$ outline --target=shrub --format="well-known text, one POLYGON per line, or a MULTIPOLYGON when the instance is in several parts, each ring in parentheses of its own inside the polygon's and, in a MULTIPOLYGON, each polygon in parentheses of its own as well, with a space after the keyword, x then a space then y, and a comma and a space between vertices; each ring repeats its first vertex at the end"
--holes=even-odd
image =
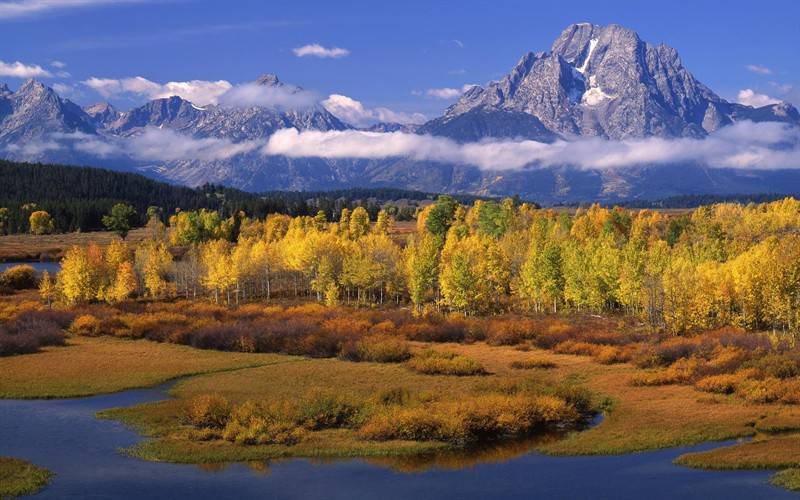
POLYGON ((800 374, 800 367, 798 363, 798 356, 789 354, 768 354, 754 360, 746 365, 756 369, 765 377, 784 379, 795 377, 800 374))
POLYGON ((784 395, 784 389, 779 379, 775 378, 767 378, 763 380, 745 380, 740 383, 736 390, 736 395, 741 397, 747 401, 753 403, 769 403, 777 401, 784 395))
POLYGON ((630 361, 631 357, 630 352, 624 348, 607 345, 599 346, 594 355, 595 361, 602 364, 611 364, 624 363, 630 361))
POLYGON ((13 320, 0 325, 0 356, 4 356, 37 352, 43 346, 64 345, 64 333, 57 323, 32 312, 21 315, 13 320))
POLYGON ((386 406, 396 405, 403 406, 408 404, 411 399, 411 394, 407 389, 398 387, 381 391, 377 397, 379 404, 386 406))
POLYGON ((740 375, 732 374, 720 374, 706 377, 701 379, 696 382, 695 387, 699 390, 707 392, 722 394, 733 394, 743 379, 740 375))
POLYGON ((423 322, 418 323, 410 323, 403 325, 398 329, 398 333, 410 340, 428 342, 432 342, 439 337, 437 337, 437 331, 435 327, 429 323, 423 322))
POLYGON ((570 324, 560 320, 549 319, 540 327, 540 331, 534 339, 534 343, 539 347, 546 349, 551 349, 558 344, 570 339, 575 335, 575 328, 570 324))
POLYGON ((571 340, 567 340, 554 346, 553 350, 558 353, 567 354, 589 356, 594 356, 599 352, 600 347, 596 345, 581 341, 571 340))
POLYGON ((511 368, 518 369, 552 369, 558 367, 554 362, 546 360, 532 359, 526 359, 528 360, 515 361, 510 364, 511 368))
POLYGON ((348 353, 343 350, 340 354, 341 357, 355 361, 363 361, 389 363, 393 363, 405 361, 411 357, 410 348, 408 342, 399 338, 383 335, 368 335, 351 344, 353 347, 348 353))
POLYGON ((37 275, 35 269, 29 265, 18 265, 7 269, 0 274, 0 287, 5 287, 16 290, 33 289, 37 287, 38 285, 37 275))
POLYGON ((687 359, 680 359, 671 365, 665 370, 641 374, 632 379, 632 384, 642 386, 652 386, 687 383, 692 380, 700 374, 701 364, 696 358, 691 358, 687 359))
POLYGON ((185 422, 199 428, 205 428, 220 429, 225 427, 231 414, 231 406, 228 400, 219 394, 203 394, 195 397, 189 400, 185 408, 184 417, 185 422))
POLYGON ((781 403, 795 405, 800 404, 800 382, 796 380, 792 380, 790 381, 783 381, 783 393, 780 399, 781 403))
POLYGON ((124 335, 134 338, 144 338, 161 342, 166 341, 171 341, 180 344, 190 322, 188 317, 182 314, 166 312, 154 312, 150 313, 131 315, 126 317, 125 320, 127 324, 128 330, 124 335))
POLYGON ((87 314, 79 316, 72 322, 69 328, 70 333, 77 335, 88 336, 99 336, 101 333, 101 321, 93 315, 87 314))
POLYGON ((493 345, 516 345, 535 337, 535 325, 532 320, 516 319, 498 319, 490 322, 487 331, 487 342, 493 345))
POLYGON ((343 396, 329 393, 320 393, 311 395, 301 400, 298 405, 295 419, 298 424, 308 429, 315 430, 330 428, 348 427, 356 424, 364 406, 343 396))
POLYGON ((657 344, 653 344, 646 347, 635 357, 634 362, 638 367, 643 368, 662 367, 671 365, 676 361, 683 358, 688 358, 698 350, 698 344, 688 339, 682 338, 672 338, 657 344))
POLYGON ((480 363, 470 358, 450 352, 440 352, 430 349, 426 349, 411 358, 407 363, 408 368, 417 372, 430 375, 448 375, 459 376, 482 375, 487 373, 480 363))
POLYGON ((391 407, 375 415, 361 428, 359 433, 362 438, 372 440, 384 440, 399 439, 423 441, 434 440, 462 444, 485 440, 526 435, 540 427, 553 424, 568 425, 576 423, 580 417, 577 411, 564 399, 554 395, 512 395, 486 394, 461 401, 449 401, 409 408, 391 407))
POLYGON ((298 442, 302 439, 304 432, 302 428, 298 427, 287 417, 283 411, 267 408, 251 401, 249 401, 232 408, 228 422, 222 432, 222 437, 226 440, 245 445, 254 445, 277 444, 290 445, 298 442))
POLYGON ((68 310, 54 309, 42 309, 40 310, 29 310, 19 313, 16 317, 17 320, 23 322, 36 320, 40 320, 56 324, 60 329, 67 329, 76 317, 76 313, 68 310))

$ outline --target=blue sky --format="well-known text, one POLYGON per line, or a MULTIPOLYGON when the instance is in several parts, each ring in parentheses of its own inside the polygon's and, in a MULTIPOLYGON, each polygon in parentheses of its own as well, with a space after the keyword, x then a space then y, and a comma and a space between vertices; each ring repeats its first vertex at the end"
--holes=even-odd
MULTIPOLYGON (((360 1, 152 0, 20 0, 0 2, 0 78, 14 88, 37 66, 48 75, 40 79, 65 91, 74 100, 84 105, 104 98, 84 82, 92 77, 116 81, 139 76, 158 84, 196 80, 245 82, 265 72, 276 73, 282 80, 303 86, 321 97, 339 93, 360 101, 368 108, 383 107, 408 114, 417 112, 433 117, 455 100, 433 97, 430 89, 459 88, 464 84, 485 82, 503 76, 527 50, 547 50, 564 27, 573 22, 618 23, 634 29, 650 44, 663 42, 676 47, 687 69, 722 96, 733 100, 742 89, 800 104, 800 0, 728 1, 552 1, 477 1, 443 2, 408 0, 400 2, 360 1), (298 56, 294 50, 310 44, 342 49, 335 57, 298 56), (52 66, 53 61, 63 62, 63 67, 52 66)), ((124 108, 146 99, 146 93, 105 92, 109 99, 124 108)))

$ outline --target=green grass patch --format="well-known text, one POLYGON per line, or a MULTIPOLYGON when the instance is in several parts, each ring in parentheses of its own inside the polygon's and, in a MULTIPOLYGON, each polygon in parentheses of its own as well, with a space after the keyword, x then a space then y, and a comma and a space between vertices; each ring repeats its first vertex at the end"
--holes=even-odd
POLYGON ((31 495, 38 492, 48 484, 53 474, 52 472, 47 469, 36 466, 26 461, 18 459, 5 457, 0 457, 0 498, 13 497, 27 495, 31 495))

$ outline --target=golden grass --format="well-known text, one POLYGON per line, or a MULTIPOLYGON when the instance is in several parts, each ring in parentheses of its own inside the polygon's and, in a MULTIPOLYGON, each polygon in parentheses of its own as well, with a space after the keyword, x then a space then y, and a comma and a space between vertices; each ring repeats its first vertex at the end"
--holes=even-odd
POLYGON ((26 461, 18 459, 5 457, 0 457, 0 498, 15 497, 25 495, 31 495, 38 492, 48 484, 52 476, 51 472, 44 468, 38 467, 26 461))
POLYGON ((47 347, 40 353, 0 358, 0 398, 56 398, 84 396, 155 385, 176 377, 290 361, 292 357, 269 354, 253 354, 198 350, 185 346, 158 343, 142 340, 122 340, 106 337, 100 338, 70 337, 65 347, 47 347))
POLYGON ((708 451, 685 454, 676 459, 676 463, 691 467, 711 469, 773 469, 797 467, 800 462, 800 434, 765 438, 761 438, 735 445, 717 448, 708 451))

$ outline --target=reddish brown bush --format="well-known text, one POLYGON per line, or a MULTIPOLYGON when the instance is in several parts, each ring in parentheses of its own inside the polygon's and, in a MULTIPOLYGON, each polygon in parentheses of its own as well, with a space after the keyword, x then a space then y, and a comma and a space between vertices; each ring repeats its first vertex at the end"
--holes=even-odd
POLYGON ((0 325, 0 356, 30 353, 36 352, 43 346, 64 344, 64 333, 58 324, 45 318, 32 314, 27 314, 0 325))

